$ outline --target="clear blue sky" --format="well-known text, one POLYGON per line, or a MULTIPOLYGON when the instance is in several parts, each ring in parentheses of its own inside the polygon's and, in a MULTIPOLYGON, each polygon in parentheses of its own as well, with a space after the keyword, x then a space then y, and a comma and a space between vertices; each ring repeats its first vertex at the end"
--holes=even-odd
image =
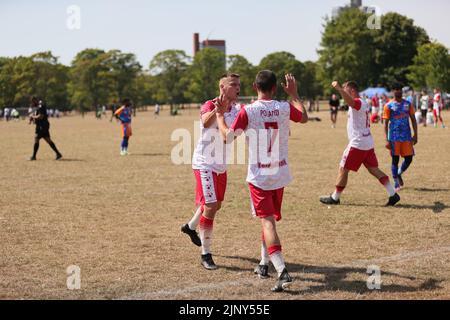
MULTIPOLYGON (((227 43, 227 54, 242 54, 256 65, 266 54, 277 51, 289 51, 302 61, 318 59, 316 51, 320 43, 323 19, 327 15, 331 15, 332 7, 347 4, 350 0, 317 0, 313 1, 301 0, 228 0, 224 1, 210 0, 128 0, 124 1, 104 0, 0 0, 0 27, 1 33, 0 56, 29 55, 36 52, 50 50, 65 64, 70 64, 76 53, 88 47, 106 49, 119 49, 125 52, 134 52, 143 66, 147 68, 150 60, 158 52, 167 49, 182 49, 192 56, 192 33, 199 32, 202 41, 209 35, 209 39, 225 39, 227 43), (77 5, 81 10, 81 30, 69 30, 66 26, 68 15, 66 11, 69 5, 77 5)), ((376 5, 385 13, 391 11, 400 13, 414 19, 416 24, 424 28, 432 38, 450 47, 450 0, 363 0, 363 5, 376 5)))

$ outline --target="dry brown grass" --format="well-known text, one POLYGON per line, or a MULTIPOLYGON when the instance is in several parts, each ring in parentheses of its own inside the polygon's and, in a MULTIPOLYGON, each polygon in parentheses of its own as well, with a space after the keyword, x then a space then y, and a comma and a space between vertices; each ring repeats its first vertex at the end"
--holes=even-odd
MULTIPOLYGON (((295 180, 286 190, 283 208, 284 220, 278 225, 288 266, 296 280, 291 291, 281 294, 269 293, 275 278, 264 281, 255 278, 251 272, 259 257, 260 225, 250 217, 248 193, 245 181, 246 166, 232 166, 229 171, 229 183, 225 204, 216 221, 213 249, 220 269, 215 272, 205 272, 199 264, 200 252, 178 228, 191 217, 194 195, 194 179, 190 166, 173 166, 169 157, 174 143, 169 140, 173 129, 184 127, 192 131, 197 114, 193 111, 172 119, 166 113, 155 121, 151 113, 140 113, 133 123, 134 135, 130 142, 131 156, 124 158, 119 155, 119 125, 106 120, 98 121, 93 118, 70 117, 52 121, 51 134, 66 159, 58 163, 48 146, 43 142, 36 162, 25 161, 32 151, 33 128, 22 122, 0 123, 1 142, 0 227, 0 299, 111 299, 116 298, 181 299, 397 299, 450 298, 450 183, 448 177, 450 130, 420 128, 420 139, 414 164, 405 177, 406 186, 399 208, 383 208, 387 196, 381 185, 363 170, 351 176, 340 207, 330 209, 319 204, 318 197, 332 191, 339 159, 346 145, 345 117, 340 113, 338 128, 332 131, 325 112, 319 114, 325 121, 291 128, 290 163, 295 180), (381 266, 383 284, 380 291, 371 291, 366 288, 367 267, 373 264, 381 266), (70 265, 81 266, 82 288, 78 292, 66 288, 66 268, 70 265)), ((390 172, 389 156, 383 145, 381 124, 373 127, 377 143, 377 153, 383 170, 390 172)))

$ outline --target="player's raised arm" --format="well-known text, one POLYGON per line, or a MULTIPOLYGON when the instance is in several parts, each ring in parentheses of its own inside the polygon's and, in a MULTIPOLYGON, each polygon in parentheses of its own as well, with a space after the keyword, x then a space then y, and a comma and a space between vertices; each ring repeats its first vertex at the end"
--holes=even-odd
POLYGON ((300 123, 307 123, 308 121, 308 115, 306 109, 298 95, 298 90, 297 83, 295 77, 291 74, 286 74, 285 77, 286 82, 281 84, 283 87, 285 91, 289 96, 291 98, 291 102, 294 107, 302 113, 301 119, 300 123))
POLYGON ((343 98, 347 105, 353 108, 355 108, 355 101, 342 87, 337 80, 332 82, 332 87, 338 91, 343 98))
POLYGON ((121 107, 117 110, 116 110, 114 114, 116 117, 120 116, 120 115, 123 111, 125 107, 123 106, 121 107))
POLYGON ((214 124, 216 121, 216 109, 214 109, 212 110, 207 112, 203 114, 202 113, 201 119, 204 128, 209 128, 214 125, 214 124))

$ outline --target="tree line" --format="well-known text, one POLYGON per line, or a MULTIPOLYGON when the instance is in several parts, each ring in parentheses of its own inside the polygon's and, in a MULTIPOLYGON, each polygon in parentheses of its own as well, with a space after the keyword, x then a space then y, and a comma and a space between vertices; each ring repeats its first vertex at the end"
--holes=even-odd
MULTIPOLYGON (((425 30, 415 25, 413 20, 395 13, 388 13, 382 17, 380 31, 367 28, 368 15, 356 9, 345 11, 334 19, 325 18, 317 62, 309 61, 301 62, 290 52, 274 52, 263 58, 258 65, 254 65, 241 55, 226 56, 221 51, 210 48, 204 49, 192 57, 181 50, 166 50, 155 55, 146 68, 139 63, 133 53, 126 53, 116 50, 85 49, 76 55, 70 66, 65 66, 50 52, 41 52, 28 57, 21 56, 12 58, 0 57, 0 107, 27 107, 31 94, 43 97, 48 105, 62 110, 73 109, 83 112, 92 110, 98 105, 117 103, 125 97, 131 98, 136 105, 164 104, 177 105, 187 103, 199 103, 217 95, 217 79, 226 71, 240 74, 242 83, 241 96, 254 96, 252 85, 257 72, 263 69, 273 70, 281 80, 287 71, 295 75, 299 83, 300 96, 311 99, 331 94, 330 83, 336 79, 341 81, 352 79, 358 82, 362 88, 373 86, 389 87, 393 82, 400 82, 418 89, 439 87, 445 91, 450 91, 450 57, 448 48, 436 42, 431 42, 425 30)), ((280 86, 276 98, 285 99, 285 94, 280 86)))

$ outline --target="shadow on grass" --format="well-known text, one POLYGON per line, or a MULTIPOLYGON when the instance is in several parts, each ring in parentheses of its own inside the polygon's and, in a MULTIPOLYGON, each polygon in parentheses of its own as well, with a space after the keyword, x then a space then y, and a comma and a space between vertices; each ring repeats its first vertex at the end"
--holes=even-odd
POLYGON ((429 209, 433 211, 435 213, 440 213, 446 209, 449 209, 450 207, 441 202, 435 202, 433 206, 426 205, 402 204, 397 205, 397 207, 401 208, 412 209, 418 209, 422 210, 425 209, 429 209))
POLYGON ((131 153, 130 156, 145 157, 151 157, 166 156, 170 156, 169 154, 159 153, 143 153, 139 154, 131 153))
POLYGON ((439 189, 422 188, 415 188, 412 190, 420 192, 446 192, 450 191, 450 189, 446 189, 442 188, 441 189, 437 188, 439 189))
POLYGON ((343 203, 342 205, 343 207, 347 206, 352 207, 376 207, 381 208, 379 207, 392 208, 400 208, 409 209, 424 210, 428 209, 433 211, 435 213, 440 213, 446 209, 449 209, 450 207, 441 202, 434 202, 434 204, 432 205, 426 205, 404 204, 397 204, 397 205, 393 207, 389 207, 374 205, 363 204, 347 203, 343 203))
MULTIPOLYGON (((431 278, 424 280, 409 276, 405 276, 395 273, 381 271, 381 290, 369 290, 366 281, 356 280, 350 280, 346 278, 352 274, 358 274, 366 279, 370 276, 365 268, 357 267, 329 267, 287 263, 287 267, 291 273, 301 273, 305 275, 295 277, 294 282, 305 282, 314 283, 306 288, 299 290, 289 290, 285 291, 286 294, 295 295, 316 294, 321 292, 340 291, 362 294, 375 291, 378 292, 401 293, 427 291, 442 289, 439 285, 443 280, 439 280, 431 278), (399 284, 383 284, 383 277, 388 276, 400 280, 421 281, 420 285, 416 286, 411 286, 399 284), (322 279, 316 279, 317 275, 322 276, 322 279), (308 277, 309 273, 316 277, 308 277)), ((255 265, 259 263, 259 260, 251 258, 234 256, 221 256, 224 258, 248 261, 255 265)), ((235 267, 221 266, 221 268, 231 271, 238 272, 248 272, 252 270, 235 267)), ((269 286, 276 280, 274 270, 271 270, 271 276, 269 286)))
POLYGON ((57 161, 60 162, 86 162, 86 160, 82 159, 73 159, 67 158, 63 158, 57 161))

